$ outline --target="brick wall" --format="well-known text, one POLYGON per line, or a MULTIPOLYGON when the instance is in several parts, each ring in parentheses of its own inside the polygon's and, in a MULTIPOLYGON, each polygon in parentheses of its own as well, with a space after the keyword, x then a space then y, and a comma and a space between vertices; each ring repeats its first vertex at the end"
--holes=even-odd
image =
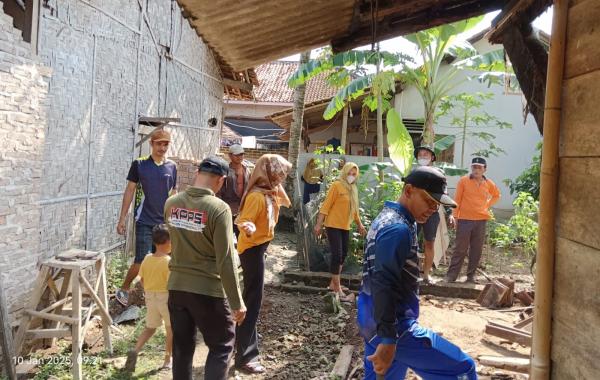
MULTIPOLYGON (((218 67, 211 53, 181 14, 175 1, 148 1, 146 9, 150 26, 143 22, 138 1, 106 0, 93 2, 101 12, 77 0, 48 0, 41 3, 38 56, 31 56, 29 45, 21 41, 21 32, 13 29, 11 18, 2 12, 0 0, 0 234, 0 270, 13 317, 22 308, 37 272, 36 263, 65 249, 75 247, 100 250, 122 242, 115 229, 128 170, 132 160, 142 152, 134 147, 137 115, 160 117, 180 117, 182 124, 206 127, 210 118, 222 119, 222 84, 218 67), (106 15, 114 15, 120 22, 106 15)), ((169 153, 192 161, 218 150, 218 134, 191 128, 175 128, 173 150, 169 153)))
MULTIPOLYGON (((287 159, 288 155, 288 148, 272 149, 256 149, 244 148, 245 153, 244 158, 252 162, 254 162, 263 155, 268 153, 273 154, 278 154, 282 156, 287 159)), ((228 160, 228 147, 221 147, 219 153, 223 155, 228 160)))
POLYGON ((182 159, 175 157, 169 158, 177 163, 177 187, 179 192, 187 190, 185 189, 192 184, 198 167, 199 161, 193 160, 182 159))
POLYGON ((13 28, 12 18, 2 12, 2 2, 0 2, 0 237, 0 278, 6 296, 12 324, 18 314, 14 312, 22 307, 35 273, 40 253, 39 238, 40 207, 37 203, 41 194, 40 179, 46 175, 42 169, 42 162, 48 87, 49 69, 40 64, 31 52, 31 46, 21 40, 21 31, 13 28))

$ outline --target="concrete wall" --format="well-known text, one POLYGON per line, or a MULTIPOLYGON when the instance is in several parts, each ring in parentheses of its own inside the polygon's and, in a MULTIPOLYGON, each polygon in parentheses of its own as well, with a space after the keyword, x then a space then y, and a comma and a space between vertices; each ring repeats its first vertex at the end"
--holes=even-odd
POLYGON ((0 10, 0 132, 2 148, 0 152, 0 211, 0 228, 6 228, 0 243, 0 262, 2 273, 10 273, 8 286, 13 312, 20 309, 37 271, 35 263, 71 247, 99 250, 120 244, 123 238, 114 233, 129 165, 142 150, 132 148, 138 137, 137 116, 180 117, 182 125, 172 129, 174 141, 168 155, 190 160, 202 158, 218 148, 218 127, 207 131, 209 118, 222 119, 223 109, 222 98, 223 88, 218 67, 211 52, 183 17, 175 1, 142 0, 143 9, 147 16, 144 22, 138 1, 120 0, 89 1, 92 6, 77 0, 51 0, 42 2, 37 56, 29 58, 28 45, 20 42, 20 31, 13 29, 11 19, 0 10), (8 136, 19 135, 19 142, 9 141, 8 136), (47 91, 47 108, 42 106, 47 91))
MULTIPOLYGON (((503 183, 504 179, 515 179, 524 169, 528 167, 535 153, 535 148, 541 138, 533 117, 529 115, 526 121, 523 120, 523 108, 525 101, 523 95, 506 93, 503 86, 497 85, 488 86, 475 80, 466 81, 466 75, 462 74, 460 79, 464 81, 452 91, 453 94, 482 92, 495 94, 492 99, 484 102, 484 106, 480 110, 497 117, 501 120, 513 124, 511 129, 488 128, 483 130, 496 136, 494 144, 505 150, 507 154, 496 157, 489 157, 487 175, 500 189, 502 196, 494 208, 507 210, 512 208, 512 202, 517 194, 511 197, 508 187, 503 183)), ((402 96, 402 117, 416 119, 423 117, 423 106, 417 91, 413 88, 407 88, 402 96)), ((450 127, 450 120, 441 118, 437 122, 435 129, 437 134, 443 135, 456 134, 457 130, 450 127)), ((467 139, 465 146, 465 163, 470 163, 472 153, 483 147, 474 139, 467 139)), ((483 40, 474 44, 480 53, 501 48, 501 45, 490 45, 487 41, 483 40)), ((457 138, 454 152, 455 164, 460 166, 461 153, 460 142, 457 138)), ((449 187, 455 187, 459 177, 449 178, 449 187)))
POLYGON ((21 31, 13 28, 13 19, 3 12, 0 0, 0 237, 0 280, 6 296, 12 323, 16 322, 14 310, 20 308, 28 290, 23 284, 30 283, 32 275, 35 271, 39 256, 39 234, 40 208, 38 204, 42 191, 40 181, 44 174, 42 168, 42 157, 46 119, 48 84, 50 70, 42 65, 32 52, 29 44, 22 41, 21 31))
POLYGON ((600 110, 598 106, 600 73, 600 48, 597 42, 600 38, 600 2, 593 0, 571 1, 568 19, 565 66, 562 100, 562 112, 559 157, 559 190, 554 292, 552 344, 552 378, 561 380, 596 379, 600 373, 598 341, 600 341, 600 239, 598 221, 600 209, 600 110))

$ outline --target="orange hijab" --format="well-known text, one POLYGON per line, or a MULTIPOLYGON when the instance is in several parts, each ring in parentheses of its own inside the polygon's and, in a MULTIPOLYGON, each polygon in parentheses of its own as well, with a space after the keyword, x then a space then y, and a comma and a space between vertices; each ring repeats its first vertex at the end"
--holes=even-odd
POLYGON ((240 214, 244 207, 246 199, 249 193, 256 192, 263 194, 266 199, 269 228, 274 228, 279 216, 279 210, 281 206, 290 207, 291 203, 284 189, 282 184, 292 168, 292 164, 280 155, 274 154, 265 154, 257 160, 255 167, 249 180, 247 189, 240 202, 240 214))

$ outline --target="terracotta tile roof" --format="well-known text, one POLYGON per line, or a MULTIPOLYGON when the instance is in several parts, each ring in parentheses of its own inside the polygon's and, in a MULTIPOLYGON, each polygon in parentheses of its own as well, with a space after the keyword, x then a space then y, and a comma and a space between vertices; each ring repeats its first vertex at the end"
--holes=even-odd
MULTIPOLYGON (((275 61, 255 67, 255 70, 259 84, 253 90, 256 101, 261 102, 293 103, 293 94, 294 90, 287 85, 287 80, 296 70, 298 66, 298 62, 282 61, 275 61)), ((325 80, 326 74, 321 74, 309 81, 307 87, 305 95, 305 104, 316 101, 330 98, 336 94, 337 90, 331 87, 325 80)))
POLYGON ((229 127, 227 125, 223 125, 222 128, 221 136, 225 138, 235 139, 237 138, 241 138, 241 135, 240 135, 234 131, 229 127))

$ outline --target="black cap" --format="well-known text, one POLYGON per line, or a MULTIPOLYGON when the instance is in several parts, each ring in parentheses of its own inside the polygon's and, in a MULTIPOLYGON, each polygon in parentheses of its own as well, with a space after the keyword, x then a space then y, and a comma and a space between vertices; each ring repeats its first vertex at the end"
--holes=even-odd
POLYGON ((482 165, 486 167, 487 167, 487 163, 485 159, 486 158, 480 157, 474 157, 472 160, 471 165, 482 165))
POLYGON ((211 156, 204 159, 199 165, 198 170, 201 172, 212 173, 221 176, 226 176, 229 171, 229 166, 227 162, 223 159, 219 157, 215 156, 211 156))
POLYGON ((451 197, 447 193, 447 184, 445 175, 438 169, 430 166, 421 166, 416 168, 407 176, 401 179, 406 183, 426 191, 430 196, 441 204, 452 207, 457 207, 457 205, 451 197))
POLYGON ((418 158, 418 154, 420 150, 425 150, 429 151, 432 155, 432 161, 436 161, 436 157, 435 152, 431 147, 424 145, 423 145, 416 147, 414 150, 414 156, 416 160, 418 158))

